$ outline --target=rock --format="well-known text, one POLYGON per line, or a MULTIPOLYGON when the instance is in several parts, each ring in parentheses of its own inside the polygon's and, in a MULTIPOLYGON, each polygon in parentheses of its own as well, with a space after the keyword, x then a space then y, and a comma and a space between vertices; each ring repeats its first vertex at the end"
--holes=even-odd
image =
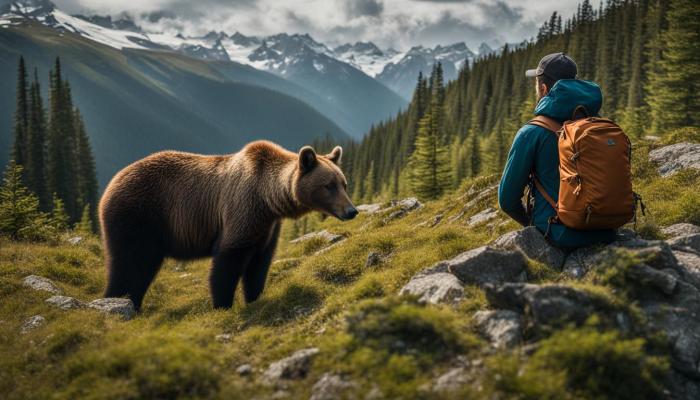
POLYGON ((313 357, 319 353, 319 348, 310 348, 297 351, 289 357, 280 360, 271 364, 265 372, 263 376, 266 384, 273 384, 280 379, 299 379, 305 377, 308 372, 313 357))
POLYGON ((60 294, 61 290, 57 287, 55 285, 52 281, 47 278, 35 275, 30 275, 25 277, 23 281, 24 286, 30 287, 31 289, 45 291, 56 294, 60 294))
POLYGON ((443 261, 432 267, 435 270, 445 269, 459 278, 463 283, 468 284, 483 285, 487 283, 522 282, 526 280, 527 276, 527 263, 525 257, 519 252, 492 248, 487 246, 478 248, 467 251, 450 260, 443 261))
POLYGON ((601 246, 593 246, 591 247, 586 247, 577 249, 570 253, 566 258, 563 267, 564 274, 575 279, 582 279, 600 260, 601 246))
POLYGON ((321 231, 309 233, 290 241, 290 243, 295 244, 304 242, 309 240, 316 239, 320 239, 330 244, 335 243, 345 238, 344 236, 330 233, 326 229, 321 231))
POLYGON ((227 343, 231 342, 233 335, 228 333, 224 333, 222 334, 218 334, 215 336, 215 340, 221 343, 227 343))
POLYGON ((45 324, 46 322, 45 318, 40 315, 35 315, 28 318, 22 325, 20 330, 21 334, 25 334, 45 324))
POLYGON ((47 303, 65 310, 82 308, 85 307, 84 303, 72 297, 58 295, 54 295, 46 300, 47 303))
POLYGON ((461 299, 464 295, 463 285, 455 275, 443 272, 419 276, 412 278, 401 290, 399 295, 414 295, 419 297, 419 301, 433 304, 442 303, 450 303, 461 299))
POLYGON ((381 207, 381 204, 377 203, 373 204, 365 204, 359 205, 355 207, 357 211, 361 213, 374 214, 380 211, 381 207))
POLYGON ((252 366, 249 364, 241 364, 236 370, 237 373, 241 376, 247 376, 253 373, 252 366))
POLYGON ((350 389, 358 387, 356 383, 344 380, 341 376, 328 373, 326 373, 313 385, 310 400, 334 400, 342 398, 344 393, 350 389))
POLYGON ((511 348, 521 343, 522 339, 522 331, 523 327, 522 320, 519 314, 513 311, 507 310, 483 310, 475 313, 473 318, 481 334, 488 338, 494 347, 499 348, 511 348))
POLYGON ((695 225, 687 223, 677 223, 661 229, 662 233, 671 239, 683 236, 691 235, 700 233, 700 226, 695 225))
POLYGON ((630 269, 630 273, 634 279, 646 285, 649 285, 659 290, 668 295, 672 294, 676 287, 678 280, 676 276, 674 276, 675 271, 670 269, 658 270, 650 267, 644 264, 640 264, 630 269))
POLYGON ((531 226, 520 230, 510 232, 503 235, 494 241, 493 246, 500 248, 512 250, 519 250, 526 256, 532 259, 550 266, 557 269, 561 269, 564 263, 567 254, 562 250, 549 244, 536 227, 531 226))
POLYGON ((700 144, 684 142, 685 143, 678 143, 666 146, 653 150, 649 154, 649 160, 658 164, 658 171, 663 178, 675 174, 678 170, 690 168, 700 170, 700 144))
POLYGON ((467 222, 468 226, 473 226, 487 222, 492 220, 496 218, 499 212, 493 208, 487 208, 469 218, 467 222))
POLYGON ((668 244, 674 249, 682 250, 687 251, 689 250, 700 254, 700 232, 695 234, 678 237, 669 241, 668 244))
POLYGON ((313 255, 317 255, 325 253, 337 247, 343 243, 345 239, 346 238, 342 238, 342 239, 335 242, 330 245, 320 249, 313 253, 313 255))
POLYGON ((500 286, 492 285, 486 286, 486 297, 492 307, 506 309, 525 314, 537 330, 544 326, 562 326, 569 323, 580 325, 595 311, 595 305, 589 294, 581 290, 562 285, 541 285, 509 283, 500 286))
MULTIPOLYGON (((672 250, 668 243, 656 240, 633 239, 622 242, 616 242, 609 245, 608 247, 613 249, 618 248, 626 249, 635 253, 635 255, 644 260, 645 264, 657 269, 671 268, 676 269, 679 267, 676 259, 672 252, 672 250)), ((602 258, 606 254, 601 254, 602 258)))
POLYGON ((432 389, 436 392, 453 392, 459 389, 468 383, 468 378, 466 369, 463 367, 457 367, 451 369, 436 379, 432 389))
POLYGON ((416 199, 418 198, 412 197, 408 198, 406 198, 402 200, 401 200, 397 203, 398 207, 406 211, 411 211, 423 207, 423 204, 416 199))
POLYGON ((371 250, 368 254, 365 264, 365 268, 373 267, 374 266, 378 265, 381 261, 381 254, 377 252, 371 250))
POLYGON ((128 320, 132 319, 136 313, 133 303, 130 299, 122 298, 103 298, 94 300, 87 304, 88 307, 107 313, 121 315, 123 319, 128 320))
POLYGON ((83 241, 83 238, 79 236, 75 236, 67 239, 67 242, 71 244, 72 245, 76 245, 83 241))
MULTIPOLYGON (((673 253, 676 258, 681 266, 687 270, 690 275, 694 275, 700 283, 700 255, 694 253, 675 250, 674 249, 673 253)), ((700 286, 696 286, 700 290, 700 286)))

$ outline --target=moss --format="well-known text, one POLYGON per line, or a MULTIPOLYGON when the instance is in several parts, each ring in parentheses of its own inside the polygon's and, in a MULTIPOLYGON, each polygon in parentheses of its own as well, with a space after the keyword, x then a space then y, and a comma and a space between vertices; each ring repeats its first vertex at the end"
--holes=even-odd
POLYGON ((590 327, 577 329, 568 329, 558 332, 541 342, 538 348, 530 358, 524 359, 516 355, 502 355, 491 358, 487 363, 490 372, 487 376, 495 390, 504 392, 516 398, 529 399, 567 399, 590 398, 621 399, 654 399, 662 397, 663 389, 660 383, 669 369, 669 362, 666 357, 648 354, 645 340, 641 338, 624 338, 620 333, 613 331, 600 332, 590 327))
POLYGON ((660 143, 663 145, 667 145, 684 142, 700 143, 700 129, 696 127, 692 127, 688 126, 688 127, 679 128, 665 135, 662 139, 660 143))
POLYGON ((534 260, 528 259, 528 281, 535 283, 537 283, 556 280, 560 274, 556 269, 551 267, 548 265, 534 260))

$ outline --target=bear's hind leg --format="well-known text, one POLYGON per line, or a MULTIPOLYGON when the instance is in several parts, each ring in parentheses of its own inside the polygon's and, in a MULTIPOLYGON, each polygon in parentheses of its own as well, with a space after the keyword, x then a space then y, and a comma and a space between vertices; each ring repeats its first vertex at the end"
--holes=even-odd
POLYGON ((154 246, 141 245, 136 248, 127 248, 115 251, 110 255, 108 263, 109 272, 108 275, 108 284, 105 293, 105 297, 121 297, 128 296, 132 301, 136 310, 140 310, 142 302, 146 292, 156 275, 164 258, 162 252, 154 246))
POLYGON ((212 269, 210 275, 210 286, 213 304, 214 308, 230 308, 233 304, 236 287, 252 256, 252 249, 242 249, 241 248, 220 250, 213 258, 212 263, 212 269))

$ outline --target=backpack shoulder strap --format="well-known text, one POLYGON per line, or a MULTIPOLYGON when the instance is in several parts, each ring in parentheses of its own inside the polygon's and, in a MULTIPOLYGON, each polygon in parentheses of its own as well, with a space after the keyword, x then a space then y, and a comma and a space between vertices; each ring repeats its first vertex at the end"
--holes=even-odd
POLYGON ((533 172, 532 176, 534 183, 534 184, 536 188, 553 209, 558 212, 558 205, 553 199, 545 190, 541 183, 535 174, 533 172))
POLYGON ((538 115, 527 123, 530 125, 533 125, 541 127, 550 131, 554 133, 558 132, 562 128, 562 124, 555 120, 549 117, 541 115, 538 115))

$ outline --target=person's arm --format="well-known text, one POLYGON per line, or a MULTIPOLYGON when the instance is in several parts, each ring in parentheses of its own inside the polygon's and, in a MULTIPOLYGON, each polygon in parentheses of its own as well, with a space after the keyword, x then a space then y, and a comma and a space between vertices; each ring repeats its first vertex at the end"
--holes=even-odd
POLYGON ((508 215, 523 226, 529 225, 529 218, 521 200, 525 189, 529 181, 529 176, 534 167, 534 154, 535 150, 534 135, 532 135, 532 130, 537 128, 533 126, 527 125, 517 133, 509 153, 507 161, 499 187, 498 199, 500 208, 508 215))

